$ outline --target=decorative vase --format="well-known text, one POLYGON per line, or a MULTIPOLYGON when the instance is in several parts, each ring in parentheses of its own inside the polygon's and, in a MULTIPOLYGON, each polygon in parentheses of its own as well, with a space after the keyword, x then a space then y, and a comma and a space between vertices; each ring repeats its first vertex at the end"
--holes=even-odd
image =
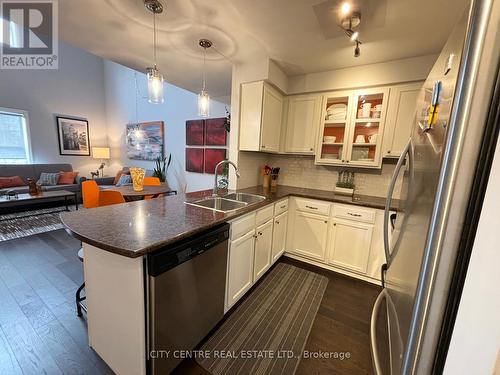
POLYGON ((34 196, 38 195, 37 186, 36 181, 33 179, 29 178, 27 179, 28 185, 28 189, 29 195, 34 196))
POLYGON ((130 168, 129 168, 132 180, 133 186, 133 190, 136 191, 143 191, 144 185, 145 169, 142 168, 132 167, 130 168))

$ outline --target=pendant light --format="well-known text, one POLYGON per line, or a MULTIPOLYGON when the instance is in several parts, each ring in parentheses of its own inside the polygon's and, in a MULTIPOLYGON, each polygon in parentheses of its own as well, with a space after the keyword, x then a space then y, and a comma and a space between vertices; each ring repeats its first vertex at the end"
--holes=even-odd
POLYGON ((153 43, 154 49, 153 53, 154 61, 154 67, 147 67, 148 89, 148 102, 155 104, 159 104, 164 102, 164 88, 163 84, 164 82, 163 75, 159 71, 156 64, 157 60, 156 55, 156 14, 159 14, 163 12, 163 7, 161 3, 157 0, 144 0, 144 4, 147 9, 153 13, 153 43))
POLYGON ((200 39, 199 44, 203 49, 203 57, 202 88, 201 92, 198 95, 198 115, 201 117, 209 117, 210 98, 208 93, 206 89, 206 72, 205 68, 206 60, 206 49, 212 47, 212 42, 207 39, 200 39))

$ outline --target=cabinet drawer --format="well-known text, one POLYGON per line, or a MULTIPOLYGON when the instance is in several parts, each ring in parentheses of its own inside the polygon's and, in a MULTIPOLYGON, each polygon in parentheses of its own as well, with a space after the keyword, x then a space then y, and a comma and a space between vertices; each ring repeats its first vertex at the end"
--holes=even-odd
POLYGON ((373 210, 366 209, 350 206, 346 206, 333 204, 333 216, 335 217, 353 220, 361 222, 371 223, 375 223, 375 211, 373 210))
POLYGON ((274 208, 274 215, 276 216, 288 210, 288 199, 286 199, 275 203, 274 208))
POLYGON ((255 228, 255 220, 256 214, 252 213, 241 218, 239 218, 231 223, 231 240, 234 240, 249 232, 255 228))
POLYGON ((328 216, 330 212, 330 208, 331 204, 326 202, 314 200, 296 198, 296 208, 300 211, 313 213, 328 216))
POLYGON ((258 226, 272 219, 273 217, 274 210, 274 206, 272 204, 261 209, 256 212, 256 226, 258 226))

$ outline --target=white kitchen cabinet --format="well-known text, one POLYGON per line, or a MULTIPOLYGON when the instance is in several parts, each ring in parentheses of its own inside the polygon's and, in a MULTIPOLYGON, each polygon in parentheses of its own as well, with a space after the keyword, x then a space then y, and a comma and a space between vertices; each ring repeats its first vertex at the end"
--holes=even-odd
POLYGON ((423 82, 409 84, 396 86, 391 88, 391 93, 387 111, 386 122, 386 129, 384 138, 383 153, 385 157, 399 157, 410 137, 415 119, 416 104, 419 93, 422 86, 423 82))
POLYGON ((257 228, 256 231, 254 263, 253 282, 255 282, 268 270, 271 265, 271 252, 272 248, 273 228, 273 221, 272 219, 257 228))
POLYGON ((307 154, 314 155, 317 135, 321 113, 322 96, 318 94, 313 94, 309 95, 298 95, 288 97, 288 108, 286 126, 285 147, 284 151, 287 153, 307 154))
POLYGON ((305 212, 295 211, 291 232, 291 245, 290 252, 319 261, 324 261, 325 257, 327 241, 329 217, 305 212))
POLYGON ((330 235, 328 255, 328 263, 332 265, 354 271, 360 273, 366 274, 370 252, 373 228, 373 225, 362 223, 357 221, 334 218, 332 221, 331 235, 330 235))
POLYGON ((253 269, 254 259, 255 237, 255 231, 253 230, 231 242, 229 247, 227 280, 226 291, 226 307, 228 309, 242 297, 253 284, 253 269))
POLYGON ((256 81, 258 82, 242 83, 241 88, 240 125, 240 150, 245 151, 256 151, 279 152, 280 143, 283 103, 283 96, 279 91, 264 81, 256 81))
POLYGON ((325 165, 341 165, 351 167, 380 168, 382 163, 382 146, 387 105, 389 97, 389 88, 369 88, 371 89, 351 90, 328 93, 324 95, 321 123, 317 144, 315 163, 325 165))
POLYGON ((271 256, 272 260, 272 263, 275 263, 284 252, 285 251, 288 220, 288 212, 283 212, 274 218, 273 236, 272 243, 272 252, 271 256))

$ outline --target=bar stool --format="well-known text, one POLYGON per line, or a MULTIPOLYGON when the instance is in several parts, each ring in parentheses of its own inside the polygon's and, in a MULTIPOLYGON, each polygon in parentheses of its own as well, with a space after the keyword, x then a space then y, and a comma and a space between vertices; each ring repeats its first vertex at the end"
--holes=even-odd
MULTIPOLYGON (((87 313, 87 309, 85 305, 81 302, 86 299, 86 296, 81 297, 81 293, 85 287, 85 280, 77 290, 76 293, 76 298, 77 316, 81 317, 82 315, 82 310, 84 310, 86 314, 87 313)), ((83 262, 84 255, 84 251, 81 247, 78 252, 78 257, 81 262, 83 262)))

